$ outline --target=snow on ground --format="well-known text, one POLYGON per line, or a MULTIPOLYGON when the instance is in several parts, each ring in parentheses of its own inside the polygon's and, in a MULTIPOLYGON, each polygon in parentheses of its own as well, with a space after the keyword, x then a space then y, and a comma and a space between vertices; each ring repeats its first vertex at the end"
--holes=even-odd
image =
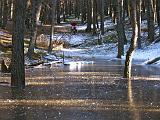
MULTIPOLYGON (((87 47, 83 47, 80 49, 73 48, 71 49, 63 49, 62 51, 64 52, 65 56, 81 58, 85 59, 89 58, 94 59, 94 58, 103 59, 112 59, 116 58, 118 49, 117 48, 117 43, 107 43, 109 44, 98 45, 92 46, 94 45, 87 47)), ((134 60, 138 60, 145 61, 150 60, 159 56, 160 50, 159 45, 160 47, 160 43, 155 43, 157 44, 152 44, 148 46, 144 47, 141 49, 136 49, 136 50, 133 57, 134 60)), ((64 39, 70 43, 71 44, 78 45, 76 44, 81 44, 87 41, 88 40, 95 39, 95 37, 92 37, 87 34, 77 33, 77 34, 69 36, 70 37, 64 36, 60 38, 59 36, 59 39, 64 39)), ((108 20, 104 22, 106 30, 108 28, 116 27, 115 26, 115 24, 110 20, 108 20)), ((126 35, 128 40, 131 38, 131 34, 132 32, 129 27, 128 31, 126 31, 126 35)), ((77 26, 77 29, 80 30, 85 30, 86 28, 86 23, 85 25, 81 25, 77 26)), ((146 21, 143 21, 142 24, 142 29, 146 29, 147 24, 146 21)), ((116 34, 116 32, 114 31, 109 31, 108 30, 107 35, 111 33, 109 32, 116 34)), ((125 46, 125 52, 128 50, 129 46, 129 44, 125 46)), ((147 36, 146 31, 142 32, 142 36, 147 36)), ((125 60, 125 55, 121 58, 124 60, 125 60)))
POLYGON ((0 31, 0 35, 4 35, 4 32, 2 31, 0 31))

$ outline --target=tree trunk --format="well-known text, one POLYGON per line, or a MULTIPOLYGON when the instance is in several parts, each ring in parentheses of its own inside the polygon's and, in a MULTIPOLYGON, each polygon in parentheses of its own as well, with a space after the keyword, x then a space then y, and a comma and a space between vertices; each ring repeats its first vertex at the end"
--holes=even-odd
POLYGON ((52 10, 51 8, 52 12, 51 10, 52 16, 51 29, 50 39, 48 49, 49 54, 52 50, 52 43, 54 35, 54 28, 55 22, 56 21, 55 18, 56 13, 55 15, 56 10, 56 6, 57 0, 52 0, 51 6, 52 4, 52 10))
POLYGON ((127 52, 125 64, 124 73, 124 78, 131 78, 131 73, 132 59, 134 52, 134 51, 136 47, 138 35, 138 28, 137 21, 136 6, 136 0, 130 0, 130 4, 131 12, 130 11, 131 15, 131 19, 130 17, 131 21, 132 29, 133 32, 131 40, 131 44, 128 51, 127 52))
POLYGON ((13 46, 12 51, 11 70, 11 86, 13 86, 17 88, 21 89, 25 88, 25 74, 24 57, 24 36, 25 20, 25 14, 26 4, 26 0, 15 0, 15 6, 13 22, 13 29, 12 42, 13 46))
POLYGON ((93 19, 92 17, 93 23, 93 35, 96 35, 97 31, 96 33, 97 30, 96 29, 96 23, 97 11, 96 7, 97 5, 96 0, 93 0, 93 4, 92 2, 93 8, 93 19))
POLYGON ((154 32, 155 34, 154 29, 154 18, 155 20, 154 15, 154 6, 153 8, 154 4, 153 6, 153 0, 147 0, 147 9, 148 7, 147 11, 148 23, 148 38, 150 43, 152 43, 154 40, 154 32))
POLYGON ((91 0, 87 0, 86 3, 87 1, 87 27, 86 31, 89 32, 91 32, 92 28, 91 30, 92 18, 92 4, 91 0))
POLYGON ((85 0, 82 0, 81 7, 84 7, 82 8, 81 9, 81 22, 83 25, 84 21, 86 21, 86 4, 85 0))
POLYGON ((5 29, 7 24, 8 18, 8 1, 6 0, 2 1, 4 2, 3 15, 2 24, 2 28, 5 29))
POLYGON ((98 9, 100 9, 100 13, 101 25, 100 27, 102 35, 104 35, 104 0, 101 0, 100 2, 100 6, 102 6, 98 9))
POLYGON ((37 31, 37 24, 39 20, 41 7, 42 5, 42 1, 36 0, 32 0, 32 4, 31 19, 31 27, 30 32, 31 30, 30 41, 28 50, 27 57, 30 59, 32 59, 34 53, 35 43, 36 45, 37 31))
POLYGON ((57 23, 60 23, 61 22, 60 15, 61 15, 60 12, 60 0, 58 0, 57 3, 57 23))
POLYGON ((2 19, 3 13, 2 15, 3 11, 3 0, 0 0, 0 27, 2 27, 2 19))
POLYGON ((157 15, 157 19, 159 31, 159 38, 160 36, 160 0, 156 0, 156 5, 157 5, 156 9, 157 15))
POLYGON ((117 7, 118 5, 117 10, 117 26, 118 40, 118 53, 117 58, 121 58, 122 55, 124 55, 124 39, 125 39, 124 35, 125 37, 124 33, 125 35, 123 20, 123 0, 117 0, 117 7))
POLYGON ((137 44, 139 49, 141 49, 141 0, 137 0, 137 17, 138 31, 138 38, 137 43, 139 44, 137 44))

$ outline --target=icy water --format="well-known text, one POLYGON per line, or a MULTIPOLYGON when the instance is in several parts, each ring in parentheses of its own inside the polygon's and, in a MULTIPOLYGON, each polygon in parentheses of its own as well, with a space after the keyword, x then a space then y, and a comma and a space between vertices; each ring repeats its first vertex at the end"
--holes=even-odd
MULTIPOLYGON (((132 80, 128 81, 129 80, 122 79, 123 70, 123 66, 124 62, 116 60, 97 60, 95 61, 91 61, 87 63, 77 63, 75 64, 55 66, 43 68, 31 68, 26 70, 26 89, 23 91, 19 91, 10 87, 7 83, 11 82, 10 81, 10 75, 0 73, 0 79, 1 83, 0 88, 0 120, 160 120, 160 77, 159 68, 155 66, 150 66, 134 65, 132 70, 133 76, 132 80)), ((138 65, 138 61, 134 63, 138 65)))

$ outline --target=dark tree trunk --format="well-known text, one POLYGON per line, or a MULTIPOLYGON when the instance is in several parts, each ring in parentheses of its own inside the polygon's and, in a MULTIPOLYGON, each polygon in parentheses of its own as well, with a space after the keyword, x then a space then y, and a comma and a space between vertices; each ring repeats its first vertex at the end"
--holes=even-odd
POLYGON ((104 0, 100 0, 100 6, 102 6, 98 9, 100 9, 100 13, 101 25, 100 27, 102 35, 104 35, 104 0))
POLYGON ((56 13, 55 15, 56 10, 56 6, 57 0, 52 0, 52 4, 51 2, 52 7, 51 11, 52 15, 51 30, 50 39, 48 49, 49 54, 52 50, 52 44, 54 33, 54 28, 55 22, 56 21, 55 18, 56 13))
POLYGON ((15 0, 15 6, 13 22, 13 29, 12 42, 13 46, 12 51, 11 74, 11 85, 17 88, 21 89, 25 88, 25 74, 24 57, 24 36, 25 20, 25 14, 26 4, 26 0, 15 0))
POLYGON ((3 15, 2 24, 2 28, 5 29, 7 24, 8 18, 8 1, 6 0, 2 1, 4 2, 3 15))
POLYGON ((0 27, 2 27, 2 19, 3 13, 2 15, 3 11, 3 0, 0 0, 0 27))
POLYGON ((30 32, 31 30, 30 41, 28 50, 27 57, 30 59, 32 59, 34 53, 35 43, 36 45, 37 31, 37 24, 39 20, 40 14, 42 3, 42 1, 38 0, 32 0, 32 4, 31 19, 31 25, 30 29, 31 27, 30 32))
POLYGON ((138 35, 138 28, 137 21, 136 6, 136 0, 130 0, 131 18, 130 17, 131 21, 132 29, 133 32, 131 40, 131 44, 128 51, 127 52, 125 64, 124 73, 124 78, 131 78, 131 73, 132 59, 134 52, 134 51, 136 47, 138 35))
POLYGON ((60 23, 61 22, 60 15, 60 0, 58 0, 57 3, 57 9, 56 7, 57 11, 57 23, 60 23))
POLYGON ((93 0, 93 35, 96 35, 96 30, 97 32, 96 27, 96 21, 97 17, 96 19, 97 15, 97 11, 96 7, 97 5, 96 0, 93 0))
POLYGON ((148 24, 148 38, 150 43, 152 43, 154 40, 154 32, 155 34, 154 29, 154 9, 153 0, 147 0, 147 10, 148 24))
POLYGON ((91 30, 92 18, 92 4, 91 0, 87 0, 86 3, 87 1, 87 27, 86 31, 89 32, 91 32, 92 28, 91 30))
POLYGON ((160 36, 160 0, 156 0, 156 2, 157 8, 156 6, 157 19, 159 31, 159 38, 160 36))
POLYGON ((83 25, 84 21, 86 21, 86 4, 85 0, 82 0, 81 5, 81 22, 83 25))
POLYGON ((121 58, 122 55, 124 55, 124 45, 125 35, 124 26, 123 22, 124 24, 123 17, 123 0, 117 0, 117 5, 118 3, 117 7, 118 5, 117 10, 117 26, 118 40, 118 53, 117 58, 121 58))

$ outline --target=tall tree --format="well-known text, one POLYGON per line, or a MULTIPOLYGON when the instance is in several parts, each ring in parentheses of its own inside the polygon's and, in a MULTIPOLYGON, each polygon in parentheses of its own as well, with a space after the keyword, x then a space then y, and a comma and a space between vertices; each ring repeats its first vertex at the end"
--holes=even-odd
POLYGON ((56 8, 57 0, 51 0, 51 7, 52 5, 51 10, 52 19, 51 22, 51 31, 49 44, 48 51, 49 52, 53 51, 52 50, 52 45, 51 47, 53 39, 54 35, 54 27, 56 19, 55 21, 56 16, 55 18, 56 12, 56 8))
POLYGON ((156 0, 156 4, 157 6, 156 7, 157 19, 159 31, 159 37, 160 35, 160 0, 156 0))
POLYGON ((87 27, 86 31, 89 32, 91 32, 91 28, 92 20, 92 1, 90 0, 85 1, 87 2, 87 27))
POLYGON ((30 41, 28 51, 27 56, 29 59, 33 59, 32 58, 34 51, 36 41, 37 35, 37 25, 39 20, 42 3, 42 0, 32 0, 31 5, 31 19, 30 34, 30 41))
POLYGON ((154 41, 154 32, 155 34, 154 29, 154 23, 155 25, 154 21, 155 23, 154 9, 154 4, 153 0, 147 0, 147 11, 148 25, 148 38, 150 43, 154 41))
POLYGON ((25 88, 25 74, 24 57, 24 37, 25 21, 25 16, 26 2, 27 4, 26 0, 15 0, 15 6, 13 22, 13 27, 12 44, 13 44, 12 55, 11 66, 12 64, 11 71, 11 85, 16 87, 17 88, 21 89, 25 88))
POLYGON ((0 27, 2 27, 2 23, 3 13, 3 0, 0 0, 0 27))
POLYGON ((83 24, 86 19, 86 11, 87 7, 86 9, 86 4, 85 0, 82 0, 81 3, 81 23, 83 24))
POLYGON ((142 1, 141 0, 137 0, 137 17, 138 31, 138 38, 137 42, 138 44, 137 43, 139 50, 141 47, 141 7, 142 1))
POLYGON ((92 10, 93 14, 92 20, 93 22, 93 35, 96 35, 96 31, 97 31, 96 25, 97 13, 97 8, 96 10, 97 6, 97 1, 96 0, 92 0, 92 6, 93 4, 92 8, 93 6, 93 12, 92 10))
POLYGON ((121 58, 122 55, 124 55, 124 45, 125 35, 124 26, 123 22, 124 24, 123 17, 123 0, 117 0, 117 7, 118 5, 117 10, 117 26, 118 40, 118 53, 117 58, 121 58))
POLYGON ((138 32, 137 17, 136 4, 136 0, 130 0, 130 11, 131 19, 130 17, 131 21, 132 30, 133 34, 132 32, 131 44, 128 51, 127 52, 125 64, 124 73, 124 78, 131 78, 131 72, 132 60, 134 52, 134 51, 136 47, 138 36, 138 32))
POLYGON ((104 0, 100 0, 100 6, 102 6, 98 9, 100 9, 100 21, 101 19, 100 23, 101 21, 101 26, 100 27, 102 35, 104 35, 104 0))
POLYGON ((3 11, 2 15, 3 13, 2 22, 2 28, 5 29, 7 24, 8 18, 8 0, 3 0, 3 11))

